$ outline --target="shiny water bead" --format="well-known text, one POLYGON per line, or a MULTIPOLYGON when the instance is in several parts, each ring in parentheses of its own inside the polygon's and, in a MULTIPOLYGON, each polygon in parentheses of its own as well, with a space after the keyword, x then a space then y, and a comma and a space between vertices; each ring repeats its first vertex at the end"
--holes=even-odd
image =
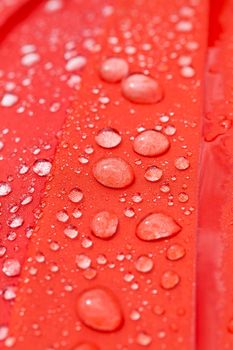
POLYGON ((103 211, 98 213, 94 216, 94 217, 91 222, 91 228, 92 232, 95 236, 103 239, 107 239, 112 237, 116 232, 118 227, 118 222, 119 224, 118 218, 115 214, 107 211, 103 211))
POLYGON ((45 159, 39 159, 41 160, 37 160, 33 165, 33 169, 34 173, 35 173, 39 176, 44 177, 42 176, 46 176, 50 173, 52 166, 51 162, 45 159))
POLYGON ((146 180, 152 182, 156 182, 160 180, 163 175, 163 171, 159 168, 156 166, 151 166, 147 168, 145 173, 144 176, 146 180))
POLYGON ((182 245, 178 244, 172 244, 167 250, 166 255, 168 259, 173 261, 178 260, 184 257, 186 252, 185 253, 185 249, 182 245))
POLYGON ((66 236, 71 239, 75 239, 78 235, 79 234, 77 229, 76 227, 72 225, 68 225, 64 230, 64 232, 65 236, 66 236))
POLYGON ((122 311, 120 305, 118 301, 111 291, 105 288, 98 287, 89 289, 82 292, 77 301, 77 312, 79 317, 84 324, 89 327, 95 330, 99 331, 108 332, 112 332, 118 330, 122 326, 123 322, 123 316, 122 311))
POLYGON ((100 70, 100 74, 101 78, 107 82, 112 83, 116 83, 122 80, 128 73, 129 69, 127 61, 123 59, 115 57, 111 57, 113 58, 106 59, 101 65, 100 70))
POLYGON ((82 191, 78 188, 77 187, 73 188, 69 193, 68 196, 71 202, 76 203, 77 203, 81 202, 84 196, 82 191))
POLYGON ((76 256, 76 264, 79 268, 84 270, 90 267, 91 265, 91 260, 87 255, 83 254, 80 254, 76 256))
POLYGON ((98 145, 104 148, 113 148, 117 146, 121 143, 121 137, 118 131, 112 128, 104 128, 99 131, 95 137, 95 140, 98 145))
POLYGON ((162 100, 163 96, 163 91, 159 83, 153 78, 149 76, 142 74, 133 74, 128 77, 122 81, 122 93, 125 98, 134 103, 143 104, 152 104, 157 103, 162 100))
POLYGON ((185 157, 181 156, 181 157, 176 158, 175 163, 175 167, 179 170, 184 170, 188 169, 190 165, 189 160, 185 157))
POLYGON ((98 347, 93 343, 88 342, 84 342, 82 343, 81 343, 72 348, 71 350, 100 350, 99 347, 98 347))
POLYGON ((138 344, 142 346, 146 346, 150 345, 152 341, 152 337, 146 333, 142 332, 140 332, 137 336, 136 340, 138 344))
POLYGON ((16 259, 11 258, 7 259, 3 262, 2 271, 6 276, 10 277, 14 277, 19 275, 21 270, 21 265, 19 261, 16 259))
POLYGON ((161 278, 161 282, 160 282, 162 287, 167 290, 172 289, 178 285, 180 281, 180 277, 179 276, 176 272, 172 271, 169 270, 169 271, 164 272, 161 278))
POLYGON ((96 162, 93 168, 93 174, 96 180, 104 186, 112 188, 124 188, 130 185, 134 180, 134 173, 132 168, 124 159, 117 157, 109 157, 107 158, 103 158, 96 162))
POLYGON ((12 190, 10 184, 9 184, 5 182, 0 182, 0 197, 7 196, 12 190))
POLYGON ((153 260, 147 256, 145 255, 141 255, 143 256, 138 257, 136 261, 135 262, 135 267, 137 271, 144 273, 150 272, 153 268, 153 260))
POLYGON ((162 239, 169 238, 177 234, 181 229, 181 227, 172 217, 162 213, 152 213, 145 217, 138 225, 136 229, 136 233, 137 237, 141 239, 146 241, 150 241, 162 239))
POLYGON ((133 148, 135 152, 143 156, 153 157, 154 156, 158 156, 164 153, 169 149, 170 145, 170 143, 167 137, 161 133, 157 131, 153 130, 146 130, 137 135, 134 140, 133 144, 133 148))

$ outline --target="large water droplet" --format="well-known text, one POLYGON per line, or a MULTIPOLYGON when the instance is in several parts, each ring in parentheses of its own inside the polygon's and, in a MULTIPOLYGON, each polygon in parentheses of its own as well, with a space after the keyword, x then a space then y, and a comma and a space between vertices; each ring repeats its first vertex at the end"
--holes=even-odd
POLYGON ((119 145, 121 141, 121 137, 117 130, 110 128, 103 128, 105 129, 101 129, 95 137, 96 143, 100 146, 104 148, 113 148, 119 145))
POLYGON ((35 162, 33 166, 33 170, 37 175, 42 176, 46 176, 50 173, 52 166, 51 162, 45 159, 40 159, 35 162))
POLYGON ((10 277, 14 277, 19 275, 21 270, 21 265, 19 261, 15 259, 11 258, 13 259, 8 258, 10 259, 7 259, 3 262, 2 271, 6 276, 10 277))
POLYGON ((110 238, 116 233, 118 225, 118 217, 113 213, 107 211, 103 211, 98 213, 94 216, 94 217, 91 223, 91 229, 93 234, 98 237, 103 239, 107 239, 110 238))
POLYGON ((8 183, 4 182, 0 182, 0 197, 6 196, 12 191, 11 187, 8 183))
POLYGON ((107 158, 103 158, 96 162, 93 168, 93 174, 97 181, 103 185, 107 187, 114 188, 124 188, 128 186, 133 182, 134 178, 134 173, 132 168, 126 161, 121 158, 115 157, 111 157, 107 158))
POLYGON ((161 278, 161 286, 165 289, 172 289, 178 285, 180 281, 180 277, 179 276, 176 272, 172 271, 168 271, 164 272, 161 278))
POLYGON ((170 145, 168 138, 160 132, 152 130, 146 130, 137 135, 134 140, 133 147, 135 152, 141 155, 146 156, 152 157, 153 156, 158 156, 164 153, 169 149, 170 145))
POLYGON ((177 222, 171 217, 165 214, 161 213, 152 213, 144 218, 138 225, 136 229, 136 235, 141 239, 147 241, 157 240, 162 239, 169 238, 177 234, 181 230, 181 226, 177 224, 177 222))
POLYGON ((101 331, 105 331, 110 332, 115 331, 121 327, 123 322, 123 315, 118 301, 114 295, 108 289, 102 288, 93 288, 85 291, 79 296, 77 303, 77 311, 80 318, 83 323, 87 326, 96 330, 101 331))
POLYGON ((128 64, 124 59, 112 57, 108 59, 103 62, 100 68, 100 74, 101 78, 107 82, 112 83, 116 83, 120 81, 128 74, 128 70, 129 70, 128 64))
POLYGON ((143 74, 133 74, 122 81, 122 92, 125 98, 132 102, 142 104, 150 104, 157 103, 162 100, 163 96, 163 92, 161 87, 157 81, 151 77, 147 76, 143 74))

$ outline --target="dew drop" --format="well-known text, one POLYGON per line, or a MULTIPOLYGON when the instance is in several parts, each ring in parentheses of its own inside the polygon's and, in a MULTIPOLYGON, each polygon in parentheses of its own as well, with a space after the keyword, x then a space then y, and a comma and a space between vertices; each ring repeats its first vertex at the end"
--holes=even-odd
POLYGON ((153 260, 147 256, 145 255, 141 255, 143 256, 138 257, 135 263, 135 267, 137 271, 144 273, 150 272, 153 268, 153 260))
POLYGON ((21 270, 21 265, 19 261, 15 259, 11 258, 13 259, 8 258, 10 259, 7 259, 3 262, 2 271, 6 276, 10 277, 14 277, 19 275, 21 270))
POLYGON ((82 69, 86 64, 87 61, 85 57, 83 56, 77 56, 68 60, 68 61, 65 68, 69 72, 73 72, 73 71, 82 69))
POLYGON ((77 303, 77 312, 82 322, 87 326, 91 328, 99 331, 112 332, 118 330, 122 326, 123 322, 123 315, 118 301, 111 291, 107 289, 103 288, 93 288, 85 291, 79 296, 77 303))
POLYGON ((84 343, 81 343, 77 345, 73 348, 70 350, 100 350, 99 347, 98 348, 95 344, 87 342, 82 342, 84 343))
POLYGON ((34 173, 35 173, 41 177, 46 176, 50 173, 52 166, 51 162, 45 159, 41 159, 39 160, 38 160, 34 163, 33 168, 34 173))
POLYGON ((173 244, 175 245, 171 245, 167 250, 166 255, 169 260, 173 261, 178 260, 184 257, 186 252, 185 253, 185 248, 179 244, 173 244))
POLYGON ((24 221, 22 217, 20 216, 14 215, 16 216, 12 216, 7 222, 8 226, 11 228, 17 228, 21 227, 24 221))
POLYGON ((115 214, 107 211, 103 211, 98 213, 97 213, 92 220, 91 224, 91 228, 92 232, 95 236, 103 239, 107 239, 112 237, 116 232, 118 227, 118 222, 119 224, 118 218, 115 214))
POLYGON ((141 155, 150 157, 157 156, 158 156, 164 153, 169 149, 170 145, 168 138, 160 132, 152 130, 146 130, 137 135, 134 140, 133 147, 135 152, 141 155))
POLYGON ((2 341, 7 338, 9 331, 8 327, 5 325, 0 325, 0 341, 2 341))
POLYGON ((151 77, 147 76, 143 74, 132 74, 127 78, 122 81, 122 93, 125 98, 134 103, 145 104, 150 104, 157 103, 161 101, 163 97, 163 92, 161 87, 157 81, 151 77))
POLYGON ((181 230, 181 226, 177 224, 175 220, 171 217, 165 214, 161 213, 152 213, 145 217, 138 225, 136 229, 136 233, 137 237, 141 239, 146 241, 150 241, 162 239, 169 238, 177 234, 181 230))
POLYGON ((2 98, 0 103, 2 107, 10 107, 16 104, 18 100, 18 97, 15 95, 11 93, 5 93, 2 98))
POLYGON ((78 268, 79 266, 79 268, 84 270, 90 267, 91 265, 91 260, 87 255, 83 254, 80 254, 76 256, 76 264, 78 268))
POLYGON ((76 227, 72 225, 68 225, 64 230, 64 233, 67 237, 71 239, 75 239, 78 235, 78 231, 76 227))
POLYGON ((156 182, 160 180, 163 175, 163 171, 159 168, 156 166, 151 166, 147 168, 145 173, 144 176, 146 180, 152 182, 156 182))
POLYGON ((70 192, 68 196, 71 202, 76 203, 77 203, 81 202, 84 196, 83 197, 83 193, 79 188, 75 187, 76 188, 73 188, 70 192))
POLYGON ((62 211, 58 211, 56 215, 57 219, 59 222, 63 222, 64 223, 68 221, 69 217, 66 211, 64 210, 60 210, 62 211))
POLYGON ((112 57, 108 59, 103 62, 100 68, 100 74, 101 78, 107 82, 112 83, 116 83, 122 80, 128 73, 129 69, 128 64, 124 59, 112 57))
POLYGON ((4 182, 0 182, 0 197, 6 196, 12 191, 11 187, 8 183, 4 182))
POLYGON ((96 180, 104 186, 112 188, 124 188, 128 186, 133 182, 134 178, 134 173, 132 168, 126 161, 121 158, 115 157, 110 157, 108 158, 103 158, 96 162, 93 168, 93 174, 96 180))
POLYGON ((105 129, 101 129, 95 137, 95 140, 98 145, 104 148, 113 148, 117 146, 121 143, 121 137, 117 130, 110 128, 103 128, 105 129))
POLYGON ((179 170, 184 170, 188 169, 190 165, 189 161, 186 157, 180 156, 182 157, 178 157, 175 161, 175 167, 179 170))
POLYGON ((179 276, 176 272, 172 271, 169 270, 169 271, 164 272, 161 278, 161 286, 165 289, 170 290, 168 289, 172 289, 178 285, 180 281, 180 277, 179 276))
POLYGON ((146 333, 142 332, 140 332, 137 336, 136 342, 137 340, 138 345, 145 346, 147 346, 151 344, 152 340, 151 336, 146 333))

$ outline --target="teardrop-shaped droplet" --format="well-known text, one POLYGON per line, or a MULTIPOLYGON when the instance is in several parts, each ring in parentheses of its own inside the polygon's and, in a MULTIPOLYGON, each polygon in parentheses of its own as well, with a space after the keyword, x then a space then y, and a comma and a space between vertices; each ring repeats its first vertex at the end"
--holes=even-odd
POLYGON ((166 136, 159 132, 154 130, 146 130, 137 135, 134 140, 133 147, 135 152, 143 156, 153 157, 154 156, 158 156, 165 153, 168 149, 169 149, 170 145, 168 138, 166 136))
POLYGON ((145 104, 152 104, 157 103, 161 101, 163 97, 163 91, 160 85, 154 78, 147 76, 143 74, 133 74, 128 77, 122 81, 122 93, 125 98, 134 103, 145 104))
POLYGON ((121 58, 113 57, 108 59, 103 62, 100 68, 100 74, 101 78, 107 82, 112 83, 116 83, 122 80, 128 73, 129 68, 128 65, 127 61, 121 58))
POLYGON ((108 239, 112 237, 116 232, 118 227, 118 217, 113 213, 107 211, 103 211, 98 213, 94 216, 94 217, 91 223, 91 229, 93 234, 98 237, 104 239, 108 239))
POLYGON ((104 186, 112 188, 124 188, 130 185, 134 180, 134 173, 132 168, 124 159, 117 157, 110 157, 108 158, 103 158, 96 162, 93 168, 93 174, 96 180, 104 186))
POLYGON ((77 303, 77 309, 78 315, 83 323, 87 326, 91 328, 99 331, 112 332, 118 330, 122 326, 123 322, 123 316, 122 311, 120 305, 118 301, 111 291, 105 288, 99 288, 86 289, 79 297, 77 303))
POLYGON ((98 145, 104 148, 113 148, 117 146, 121 143, 121 137, 118 131, 112 128, 104 128, 99 131, 95 137, 95 140, 98 145))
POLYGON ((162 239, 169 238, 177 234, 181 229, 181 227, 172 217, 162 213, 152 213, 145 217, 138 225, 136 229, 136 233, 137 237, 145 241, 150 241, 162 239))

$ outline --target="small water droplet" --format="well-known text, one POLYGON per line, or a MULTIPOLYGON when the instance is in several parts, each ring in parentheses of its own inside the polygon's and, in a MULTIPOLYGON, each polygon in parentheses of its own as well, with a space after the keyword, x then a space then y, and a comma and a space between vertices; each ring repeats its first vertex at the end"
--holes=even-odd
POLYGON ((63 222, 64 223, 68 221, 69 217, 66 211, 64 210, 60 210, 62 211, 58 211, 56 215, 57 219, 59 222, 63 222))
POLYGON ((78 231, 76 227, 72 225, 68 225, 64 230, 64 233, 67 237, 71 239, 75 239, 78 235, 78 231))
POLYGON ((6 276, 10 277, 14 277, 19 275, 21 270, 21 266, 20 262, 16 259, 9 259, 11 258, 7 259, 3 262, 2 271, 6 276))
POLYGON ((172 289, 178 285, 180 281, 180 277, 179 276, 176 272, 172 271, 169 270, 169 271, 164 272, 161 278, 161 286, 165 289, 170 290, 168 289, 172 289))
POLYGON ((87 255, 83 254, 80 254, 76 256, 76 264, 79 268, 84 270, 90 267, 91 265, 91 260, 87 255))
POLYGON ((4 182, 0 182, 0 197, 6 196, 12 191, 11 187, 8 183, 4 182))
POLYGON ((16 104, 18 100, 18 96, 15 95, 11 93, 5 93, 2 98, 0 103, 2 107, 10 107, 16 104))
POLYGON ((33 170, 37 175, 42 176, 40 177, 46 176, 50 173, 52 166, 51 162, 45 159, 40 159, 35 162, 33 166, 33 170))
POLYGON ((117 146, 121 143, 121 137, 118 131, 114 129, 110 128, 104 128, 99 131, 95 137, 95 140, 98 145, 104 148, 113 148, 117 146))
POLYGON ((185 248, 179 244, 175 244, 171 246, 167 249, 166 255, 168 259, 173 261, 178 260, 184 257, 185 253, 185 248))
POLYGON ((138 257, 135 263, 135 267, 137 271, 144 273, 150 272, 153 268, 153 260, 147 256, 145 255, 141 255, 143 256, 138 257))
POLYGON ((188 169, 190 165, 189 161, 186 157, 180 156, 182 157, 178 157, 175 161, 175 167, 179 170, 184 170, 188 169))
POLYGON ((157 103, 161 101, 163 97, 163 92, 161 87, 157 81, 151 77, 147 76, 143 74, 132 74, 127 78, 122 81, 122 93, 126 99, 134 103, 145 104, 150 104, 157 103))
POLYGON ((130 185, 134 180, 134 175, 132 167, 127 163, 124 159, 116 157, 110 157, 108 158, 103 158, 96 162, 93 168, 93 174, 96 180, 103 185, 107 187, 114 188, 124 188, 130 185))
POLYGON ((103 288, 93 288, 82 292, 78 299, 77 304, 77 311, 80 318, 83 323, 87 326, 91 328, 99 331, 112 332, 118 330, 122 326, 123 320, 123 315, 118 301, 111 291, 107 289, 103 288))
POLYGON ((160 132, 152 130, 146 130, 137 135, 134 140, 133 147, 135 152, 141 155, 150 157, 157 156, 163 154, 169 149, 170 145, 168 138, 160 132))
POLYGON ((116 232, 118 227, 118 222, 119 224, 118 218, 115 214, 107 211, 103 211, 98 213, 94 216, 94 217, 91 223, 91 228, 92 232, 95 236, 103 239, 107 239, 112 237, 116 232))
POLYGON ((66 65, 65 69, 69 72, 73 72, 73 71, 82 69, 86 64, 87 62, 86 58, 83 56, 75 56, 77 57, 70 58, 66 64, 66 65))
POLYGON ((20 216, 15 215, 11 217, 7 222, 8 226, 12 228, 17 228, 21 226, 22 226, 22 225, 24 222, 23 218, 20 216))
POLYGON ((165 214, 161 213, 152 213, 145 217, 138 225, 136 229, 136 233, 137 237, 143 240, 148 241, 169 238, 177 234, 181 230, 181 226, 177 224, 175 220, 171 217, 165 214))
POLYGON ((163 175, 163 171, 159 168, 156 166, 151 166, 147 168, 145 173, 144 176, 146 180, 152 182, 156 182, 160 180, 163 175))
POLYGON ((137 336, 136 340, 138 345, 145 346, 147 346, 151 344, 152 340, 151 336, 146 333, 142 332, 140 332, 137 336))
POLYGON ((8 327, 5 325, 0 325, 0 341, 2 341, 6 339, 8 335, 9 331, 8 327))
POLYGON ((70 191, 70 192, 68 196, 71 202, 76 203, 77 203, 81 202, 84 196, 82 191, 78 188, 76 187, 74 188, 70 191))
POLYGON ((126 60, 119 58, 113 57, 108 59, 103 62, 100 68, 100 74, 101 78, 107 82, 112 83, 116 83, 122 80, 128 73, 129 69, 128 64, 126 60))

